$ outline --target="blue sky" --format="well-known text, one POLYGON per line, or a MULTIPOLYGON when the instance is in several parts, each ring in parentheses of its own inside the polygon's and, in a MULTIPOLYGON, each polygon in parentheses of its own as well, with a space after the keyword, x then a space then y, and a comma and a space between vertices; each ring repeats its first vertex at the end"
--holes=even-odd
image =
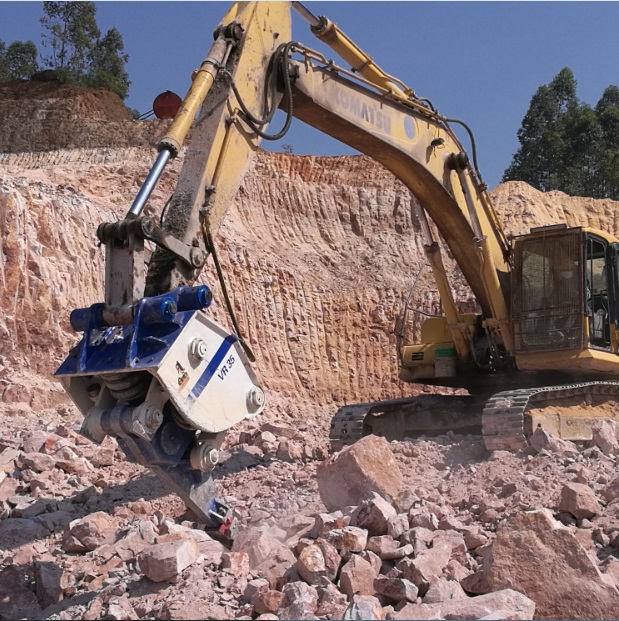
MULTIPOLYGON (((577 80, 580 99, 594 106, 608 84, 619 84, 619 2, 305 2, 312 12, 325 15, 334 21, 383 68, 409 85, 419 96, 428 97, 442 114, 466 121, 476 136, 480 169, 490 187, 496 186, 518 146, 516 134, 536 87, 549 82, 565 65, 572 69, 577 80)), ((226 10, 228 2, 97 2, 97 21, 102 32, 114 26, 122 33, 130 60, 127 67, 132 83, 126 104, 143 112, 150 110, 155 95, 169 88, 183 96, 188 88, 191 71, 199 65, 210 45, 212 31, 226 10)), ((0 41, 33 40, 40 47, 42 2, 0 2, 0 41)), ((296 121, 282 142, 293 145, 294 152, 332 155, 352 153, 349 148, 296 121)), ((312 48, 324 50, 301 18, 294 13, 292 37, 312 48)), ((278 144, 262 144, 270 150, 282 149, 278 144)), ((466 147, 469 141, 460 133, 466 147)))

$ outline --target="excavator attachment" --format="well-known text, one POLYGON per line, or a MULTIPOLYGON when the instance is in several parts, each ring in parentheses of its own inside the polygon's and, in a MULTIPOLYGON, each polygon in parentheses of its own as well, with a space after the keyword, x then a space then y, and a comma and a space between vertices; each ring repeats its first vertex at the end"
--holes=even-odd
POLYGON ((175 490, 206 525, 230 535, 230 524, 227 506, 214 498, 214 485, 208 474, 218 463, 218 449, 225 431, 235 424, 260 413, 264 406, 264 396, 237 337, 228 333, 202 311, 211 304, 211 292, 205 285, 197 287, 182 287, 168 294, 142 299, 114 320, 106 314, 103 304, 73 311, 71 321, 73 328, 83 333, 82 339, 55 373, 84 416, 82 433, 97 443, 107 435, 114 436, 130 459, 152 468, 175 490), (132 321, 124 323, 132 315, 132 321))

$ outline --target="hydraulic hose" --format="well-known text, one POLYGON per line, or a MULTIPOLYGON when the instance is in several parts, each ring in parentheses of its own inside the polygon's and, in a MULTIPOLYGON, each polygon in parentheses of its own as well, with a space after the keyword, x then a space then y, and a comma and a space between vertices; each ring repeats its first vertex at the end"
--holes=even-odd
MULTIPOLYGON (((277 77, 278 71, 281 73, 284 84, 284 96, 286 104, 286 120, 281 130, 275 134, 268 134, 259 128, 270 123, 273 118, 276 111, 277 107, 273 106, 266 114, 264 118, 259 118, 252 114, 243 101, 231 75, 227 73, 233 91, 241 109, 245 117, 246 122, 255 133, 265 140, 273 141, 281 139, 288 131, 292 122, 293 112, 292 83, 288 68, 288 64, 292 48, 299 43, 293 41, 280 45, 276 51, 273 58, 273 64, 269 70, 277 77)), ((272 74, 267 77, 268 81, 272 78, 272 74)), ((268 92, 264 95, 268 100, 268 92)))
POLYGON ((475 171, 480 181, 482 179, 477 159, 477 152, 475 139, 472 131, 467 124, 460 120, 456 119, 446 118, 445 121, 451 123, 455 123, 461 125, 465 129, 469 136, 471 143, 471 150, 473 162, 475 169, 475 171))

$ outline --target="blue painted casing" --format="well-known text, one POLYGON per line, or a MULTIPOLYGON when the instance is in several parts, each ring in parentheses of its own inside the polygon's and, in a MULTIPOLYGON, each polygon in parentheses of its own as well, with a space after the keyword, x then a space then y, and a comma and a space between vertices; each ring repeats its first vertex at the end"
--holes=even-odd
POLYGON ((90 308, 74 311, 80 325, 85 327, 81 341, 71 350, 68 356, 56 371, 55 376, 72 376, 97 374, 127 370, 141 370, 157 367, 184 327, 198 309, 207 308, 213 299, 210 290, 206 285, 196 287, 180 287, 169 293, 140 300, 134 305, 134 319, 132 324, 107 327, 102 324, 101 304, 94 304, 90 308), (170 313, 171 303, 175 304, 178 312, 170 313))

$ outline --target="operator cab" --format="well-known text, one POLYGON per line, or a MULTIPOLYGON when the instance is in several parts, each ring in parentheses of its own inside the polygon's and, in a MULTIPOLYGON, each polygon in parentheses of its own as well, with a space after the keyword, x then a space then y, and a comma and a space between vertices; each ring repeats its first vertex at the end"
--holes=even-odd
POLYGON ((619 283, 619 242, 609 235, 590 228, 568 228, 565 224, 531 229, 531 233, 514 239, 514 268, 512 272, 512 320, 517 354, 522 354, 563 349, 593 349, 619 354, 619 343, 617 338, 619 283))

